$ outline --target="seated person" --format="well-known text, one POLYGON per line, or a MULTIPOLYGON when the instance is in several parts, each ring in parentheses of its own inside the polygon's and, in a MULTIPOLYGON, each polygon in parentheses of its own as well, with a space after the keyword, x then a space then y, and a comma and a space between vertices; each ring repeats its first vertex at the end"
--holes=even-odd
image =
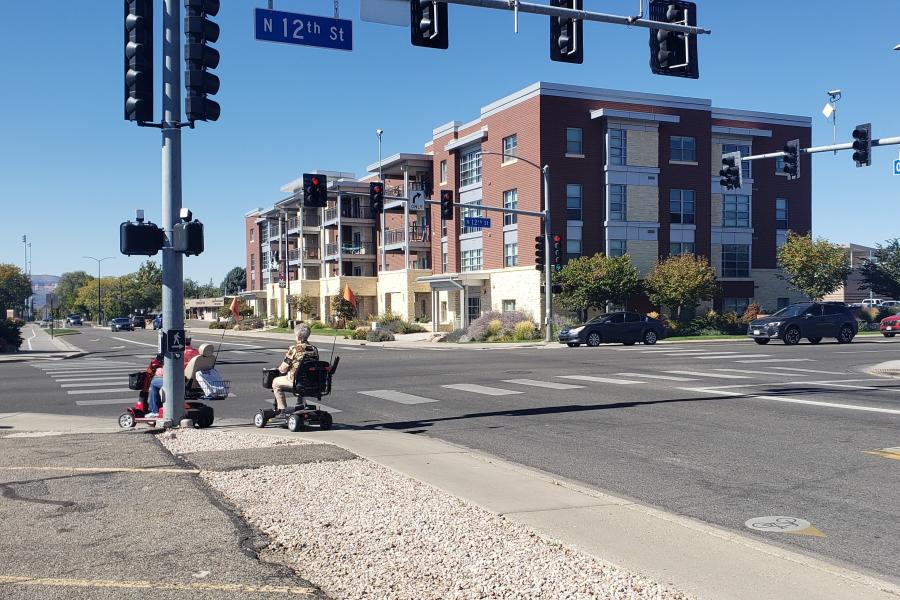
POLYGON ((302 360, 308 356, 315 356, 316 352, 315 347, 307 343, 311 332, 308 325, 301 323, 295 329, 295 345, 289 349, 278 369, 282 375, 273 380, 272 387, 276 402, 277 409, 283 414, 287 412, 285 393, 285 389, 292 390, 296 372, 302 360))
MULTIPOLYGON (((155 371, 152 380, 150 384, 148 397, 149 405, 149 411, 145 416, 149 418, 157 418, 160 407, 160 390, 163 386, 163 380, 164 368, 161 354, 156 362, 158 366, 155 371)), ((188 336, 185 340, 185 349, 183 354, 185 368, 192 359, 200 353, 191 345, 191 338, 188 336)))

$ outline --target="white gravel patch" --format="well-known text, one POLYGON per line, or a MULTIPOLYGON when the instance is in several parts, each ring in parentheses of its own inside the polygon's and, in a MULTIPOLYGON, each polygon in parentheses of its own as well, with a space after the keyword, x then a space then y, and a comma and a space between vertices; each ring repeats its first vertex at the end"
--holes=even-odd
POLYGON ((174 454, 182 454, 202 451, 235 450, 254 448, 265 448, 289 445, 298 445, 311 444, 312 442, 296 438, 292 439, 274 436, 232 431, 224 431, 181 428, 160 433, 157 437, 166 448, 174 454))
POLYGON ((623 570, 564 545, 541 538, 531 530, 365 459, 336 462, 268 467, 252 470, 202 473, 205 478, 239 508, 245 519, 271 537, 270 549, 283 557, 302 576, 322 587, 325 592, 336 599, 384 598, 417 600, 436 599, 542 599, 686 600, 685 594, 623 570))
POLYGON ((53 431, 27 431, 25 432, 16 432, 5 435, 6 438, 36 438, 56 436, 65 435, 65 432, 53 431))

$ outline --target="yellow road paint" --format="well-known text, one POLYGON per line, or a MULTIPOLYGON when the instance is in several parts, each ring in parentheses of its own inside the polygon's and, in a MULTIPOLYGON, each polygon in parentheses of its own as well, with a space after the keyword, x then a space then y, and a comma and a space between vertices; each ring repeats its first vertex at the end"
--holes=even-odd
POLYGON ((139 589, 194 591, 215 591, 262 594, 279 594, 299 596, 312 596, 316 593, 313 589, 285 586, 258 586, 239 584, 217 583, 195 583, 157 582, 142 580, 128 581, 58 578, 36 578, 20 576, 0 576, 0 585, 95 588, 139 589))
POLYGON ((197 469, 169 468, 137 468, 115 467, 76 467, 54 466, 0 466, 0 471, 63 471, 97 473, 115 473, 119 472, 128 473, 153 473, 176 474, 197 474, 201 471, 197 469))
POLYGON ((804 529, 795 531, 785 531, 785 533, 796 535, 808 536, 817 537, 827 537, 823 532, 819 530, 814 526, 811 526, 804 529))
POLYGON ((869 451, 864 451, 864 453, 872 455, 879 456, 890 459, 896 460, 900 460, 900 447, 890 447, 881 449, 869 451))

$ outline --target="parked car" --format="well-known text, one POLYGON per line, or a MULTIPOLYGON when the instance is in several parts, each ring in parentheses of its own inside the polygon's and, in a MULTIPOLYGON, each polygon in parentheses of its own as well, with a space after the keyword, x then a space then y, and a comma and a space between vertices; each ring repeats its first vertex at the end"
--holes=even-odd
POLYGON ((881 299, 872 298, 868 299, 864 299, 860 304, 863 308, 876 308, 881 307, 884 301, 881 299))
POLYGON ((162 316, 163 315, 159 314, 154 317, 154 318, 152 322, 152 329, 155 330, 161 329, 162 325, 162 316))
POLYGON ((804 337, 814 344, 819 344, 824 337, 836 338, 839 343, 850 343, 858 331, 857 321, 850 307, 842 303, 830 302, 807 302, 793 304, 767 317, 754 320, 749 324, 747 334, 758 344, 766 344, 772 339, 781 339, 785 345, 797 345, 804 337))
POLYGON ((134 315, 130 317, 131 323, 134 328, 138 328, 146 329, 146 317, 142 315, 134 315))
POLYGON ((615 312, 600 315, 579 326, 564 329, 560 332, 558 342, 566 344, 570 347, 576 347, 582 344, 595 347, 602 343, 618 342, 628 345, 632 345, 639 341, 649 345, 655 344, 659 339, 664 339, 666 331, 662 321, 641 314, 630 312, 615 312))
POLYGON ((880 323, 880 330, 885 337, 892 338, 900 331, 900 314, 883 318, 880 323))
POLYGON ((45 316, 41 321, 42 324, 47 325, 51 324, 53 320, 50 316, 45 316))
POLYGON ((71 314, 66 317, 66 325, 72 325, 83 326, 83 321, 81 315, 75 314, 71 314))
POLYGON ((121 317, 109 320, 110 331, 114 332, 121 331, 134 331, 134 327, 128 317, 121 317))
POLYGON ((900 301, 896 300, 887 300, 882 302, 879 308, 885 309, 900 308, 900 301))

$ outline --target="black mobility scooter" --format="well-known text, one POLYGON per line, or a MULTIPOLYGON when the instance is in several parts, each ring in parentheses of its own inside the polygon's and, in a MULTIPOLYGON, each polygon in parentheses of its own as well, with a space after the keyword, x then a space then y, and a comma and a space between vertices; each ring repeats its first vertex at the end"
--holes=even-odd
MULTIPOLYGON (((332 386, 332 379, 340 361, 340 357, 335 357, 332 363, 319 359, 318 349, 313 356, 309 356, 303 359, 297 369, 291 391, 297 398, 297 404, 283 413, 279 412, 273 400, 273 408, 259 409, 254 417, 254 425, 260 429, 270 423, 286 427, 293 432, 299 432, 305 425, 316 424, 320 430, 329 430, 333 424, 332 416, 327 412, 319 409, 317 405, 307 403, 306 399, 311 398, 320 403, 321 398, 330 394, 332 386)), ((263 369, 263 388, 272 389, 272 381, 281 374, 276 369, 263 369)))

